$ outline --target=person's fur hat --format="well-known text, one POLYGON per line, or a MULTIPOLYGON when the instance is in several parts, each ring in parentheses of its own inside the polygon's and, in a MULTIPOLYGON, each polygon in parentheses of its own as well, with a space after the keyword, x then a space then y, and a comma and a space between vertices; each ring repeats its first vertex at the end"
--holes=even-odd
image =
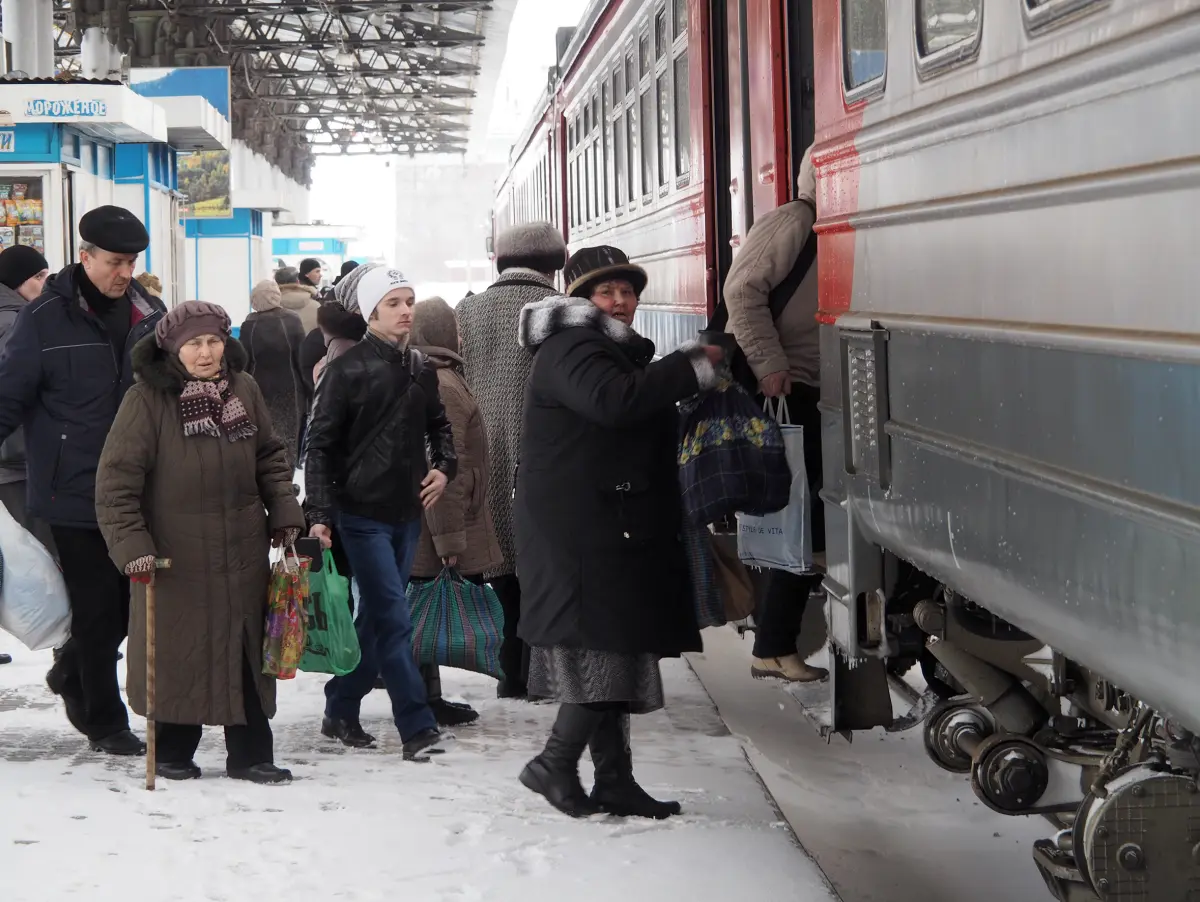
POLYGON ((552 274, 563 268, 567 260, 567 248, 561 233, 552 223, 541 221, 512 226, 497 237, 495 247, 497 270, 502 273, 507 269, 515 267, 527 268, 544 274, 552 274))

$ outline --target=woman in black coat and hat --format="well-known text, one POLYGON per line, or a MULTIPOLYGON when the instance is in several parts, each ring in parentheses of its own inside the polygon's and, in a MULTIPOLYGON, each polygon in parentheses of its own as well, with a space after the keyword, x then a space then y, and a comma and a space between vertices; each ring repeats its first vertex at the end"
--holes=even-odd
POLYGON ((653 711, 664 706, 658 659, 701 649, 681 531, 682 515, 678 475, 678 402, 715 385, 720 350, 691 343, 653 363, 654 345, 631 328, 647 274, 614 247, 580 249, 563 270, 571 297, 554 297, 528 304, 521 314, 518 342, 536 355, 527 391, 515 506, 517 569, 523 592, 519 634, 531 647, 529 690, 561 702, 558 717, 543 752, 527 764, 520 781, 560 810, 576 818, 596 813, 663 818, 680 812, 679 803, 654 801, 633 779, 628 715, 653 711), (597 772, 591 796, 584 793, 577 771, 583 749, 589 748, 597 772))

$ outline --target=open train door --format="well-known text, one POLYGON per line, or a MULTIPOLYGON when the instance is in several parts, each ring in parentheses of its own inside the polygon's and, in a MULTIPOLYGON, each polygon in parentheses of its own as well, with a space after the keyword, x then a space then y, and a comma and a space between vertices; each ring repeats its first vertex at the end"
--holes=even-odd
POLYGON ((794 197, 795 177, 804 150, 812 143, 815 132, 812 0, 706 0, 709 20, 712 153, 714 262, 718 293, 722 288, 734 254, 757 217, 794 197))

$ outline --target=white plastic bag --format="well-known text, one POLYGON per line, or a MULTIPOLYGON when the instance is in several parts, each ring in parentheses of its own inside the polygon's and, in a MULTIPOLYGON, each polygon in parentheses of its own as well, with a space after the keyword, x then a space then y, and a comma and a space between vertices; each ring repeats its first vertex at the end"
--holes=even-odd
POLYGON ((19 525, 4 506, 0 503, 0 557, 2 561, 2 573, 0 585, 0 627, 33 651, 60 646, 68 638, 71 619, 69 601, 65 582, 55 559, 32 534, 19 525))
POLYGON ((804 435, 802 426, 792 425, 786 403, 781 399, 775 409, 768 398, 763 407, 776 418, 783 434, 788 463, 792 474, 790 502, 783 510, 764 516, 755 516, 737 513, 739 559, 749 566, 787 571, 798 575, 812 571, 812 543, 810 497, 804 455, 804 435))

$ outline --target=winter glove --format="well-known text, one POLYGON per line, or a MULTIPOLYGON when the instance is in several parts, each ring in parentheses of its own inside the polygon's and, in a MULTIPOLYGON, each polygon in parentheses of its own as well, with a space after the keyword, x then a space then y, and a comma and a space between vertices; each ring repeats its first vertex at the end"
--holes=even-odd
POLYGON ((276 548, 281 547, 290 547, 294 545, 301 532, 300 528, 292 527, 288 527, 274 530, 271 537, 271 545, 276 548))
POLYGON ((128 564, 125 568, 125 574, 130 577, 132 582, 146 584, 150 583, 155 570, 156 557, 152 555, 147 555, 136 559, 128 564))

